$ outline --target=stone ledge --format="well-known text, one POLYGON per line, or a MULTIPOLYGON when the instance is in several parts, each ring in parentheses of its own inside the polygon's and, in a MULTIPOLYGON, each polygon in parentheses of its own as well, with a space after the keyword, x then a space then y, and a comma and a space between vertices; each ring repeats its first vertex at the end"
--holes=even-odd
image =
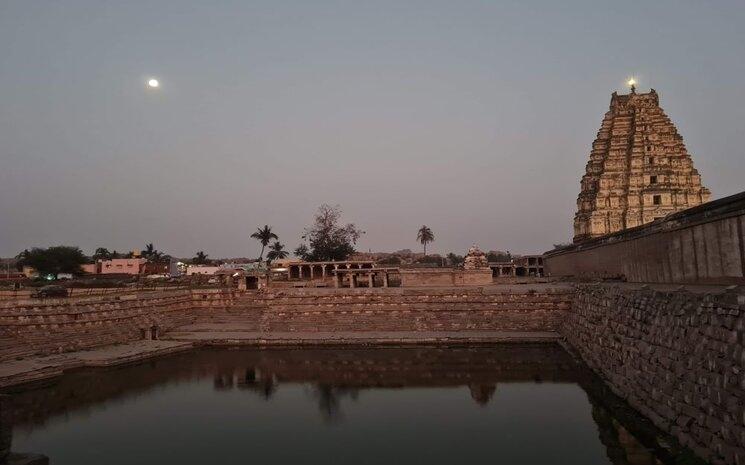
POLYGON ((0 388, 32 383, 55 378, 63 375, 66 371, 86 367, 99 367, 120 365, 140 361, 148 358, 171 354, 191 349, 195 344, 183 341, 147 341, 143 340, 125 344, 112 345, 85 351, 74 352, 58 355, 3 362, 0 366, 0 388))

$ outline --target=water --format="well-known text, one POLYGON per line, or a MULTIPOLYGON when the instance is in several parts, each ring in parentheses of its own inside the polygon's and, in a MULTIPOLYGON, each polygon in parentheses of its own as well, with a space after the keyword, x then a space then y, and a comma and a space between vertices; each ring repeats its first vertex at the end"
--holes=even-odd
POLYGON ((117 369, 83 371, 67 375, 51 386, 14 393, 13 451, 47 454, 53 465, 120 464, 245 464, 249 463, 306 464, 397 464, 458 464, 471 463, 534 464, 663 464, 664 454, 654 444, 645 446, 634 436, 624 409, 625 424, 615 417, 597 380, 556 345, 449 348, 451 349, 202 350, 117 369))

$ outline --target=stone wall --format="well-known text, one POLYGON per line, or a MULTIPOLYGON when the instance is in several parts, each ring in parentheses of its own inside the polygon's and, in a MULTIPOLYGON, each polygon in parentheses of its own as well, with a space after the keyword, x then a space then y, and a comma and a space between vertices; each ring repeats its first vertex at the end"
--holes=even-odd
POLYGON ((745 303, 745 295, 728 292, 717 295, 695 294, 683 291, 665 292, 626 289, 597 284, 579 286, 571 309, 562 327, 562 331, 571 347, 607 382, 611 389, 663 430, 668 432, 703 458, 713 463, 745 464, 745 303))
POLYGON ((571 303, 572 286, 549 287, 538 285, 537 290, 528 285, 515 288, 481 287, 460 287, 417 289, 392 288, 354 289, 277 289, 259 293, 237 293, 215 289, 138 292, 108 297, 5 301, 0 302, 0 361, 79 350, 154 337, 150 330, 155 326, 158 337, 177 327, 201 321, 206 322, 230 317, 230 324, 239 325, 241 330, 270 332, 379 331, 449 331, 472 330, 521 331, 557 331, 561 322, 571 303))
POLYGON ((491 269, 467 270, 443 268, 445 269, 422 269, 400 270, 402 287, 443 287, 456 286, 485 285, 493 283, 491 269))
POLYGON ((11 400, 11 396, 2 394, 0 394, 0 464, 5 463, 11 450, 12 440, 12 418, 11 414, 12 410, 11 400))
POLYGON ((482 288, 478 287, 417 289, 396 288, 346 289, 342 292, 323 289, 306 289, 286 290, 257 294, 246 294, 238 298, 228 312, 233 316, 241 316, 242 328, 259 331, 299 332, 352 331, 447 331, 470 330, 525 331, 556 331, 570 306, 573 288, 568 286, 550 288, 545 286, 536 291, 527 285, 516 288, 482 288))
POLYGON ((623 278, 630 282, 745 284, 745 192, 671 215, 647 225, 630 229, 546 253, 545 262, 546 271, 553 277, 567 276, 601 278, 623 278))
POLYGON ((200 290, 148 291, 112 295, 108 297, 41 299, 30 299, 0 302, 0 360, 52 354, 153 337, 150 330, 153 326, 160 333, 194 321, 202 309, 223 308, 231 303, 231 293, 213 289, 200 290))

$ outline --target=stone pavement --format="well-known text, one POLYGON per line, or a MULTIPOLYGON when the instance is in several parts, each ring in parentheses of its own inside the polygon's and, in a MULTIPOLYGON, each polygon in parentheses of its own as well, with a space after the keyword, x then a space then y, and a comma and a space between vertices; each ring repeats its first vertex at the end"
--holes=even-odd
POLYGON ((4 361, 0 366, 0 387, 29 383, 60 376, 67 370, 85 367, 95 367, 110 366, 129 363, 152 357, 168 354, 190 349, 195 345, 193 343, 181 341, 141 340, 125 344, 112 345, 84 351, 71 352, 62 354, 18 360, 4 361))
POLYGON ((482 343, 508 343, 556 342, 563 338, 558 333, 551 331, 495 331, 471 330, 449 331, 369 331, 265 332, 252 330, 249 324, 229 323, 202 323, 181 327, 165 335, 169 340, 186 341, 207 345, 247 345, 251 346, 280 345, 392 345, 482 343))

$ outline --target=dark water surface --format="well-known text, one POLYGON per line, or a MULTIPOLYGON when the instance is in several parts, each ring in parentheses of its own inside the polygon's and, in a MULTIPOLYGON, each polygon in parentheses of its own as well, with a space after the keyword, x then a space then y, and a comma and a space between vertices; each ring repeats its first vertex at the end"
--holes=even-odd
POLYGON ((203 350, 116 369, 89 370, 68 374, 52 385, 13 393, 14 416, 13 451, 46 454, 53 465, 122 464, 324 464, 335 463, 368 464, 625 464, 666 463, 659 451, 645 447, 631 431, 635 428, 619 420, 604 402, 604 390, 587 370, 556 345, 529 345, 475 348, 421 349, 203 350))

